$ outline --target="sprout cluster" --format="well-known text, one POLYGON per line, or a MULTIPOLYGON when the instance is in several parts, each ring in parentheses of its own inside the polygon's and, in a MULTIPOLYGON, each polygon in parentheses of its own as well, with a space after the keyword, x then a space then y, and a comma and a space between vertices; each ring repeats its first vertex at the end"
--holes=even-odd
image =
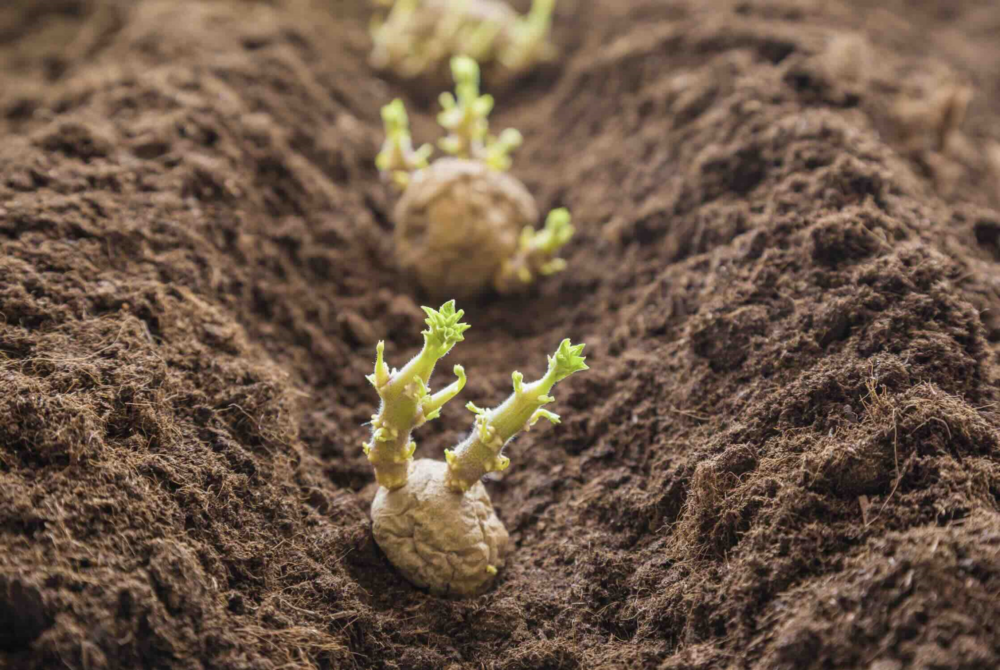
MULTIPOLYGON (((374 468, 377 482, 389 490, 406 485, 408 469, 417 445, 410 437, 413 430, 440 416, 441 408, 464 388, 467 379, 462 365, 453 366, 457 379, 441 391, 432 394, 429 385, 436 363, 451 351, 455 344, 464 340, 464 333, 471 326, 461 322, 465 310, 456 310, 454 299, 437 310, 425 306, 427 330, 422 331, 425 345, 402 369, 389 369, 384 359, 384 341, 377 344, 374 372, 366 378, 375 388, 381 400, 379 412, 372 416, 370 441, 363 444, 363 449, 374 468)), ((504 403, 488 411, 469 403, 465 406, 476 416, 470 436, 453 450, 444 450, 449 472, 447 485, 455 491, 464 492, 488 472, 505 470, 510 461, 501 454, 502 448, 517 434, 532 427, 540 417, 558 424, 559 416, 542 408, 555 400, 549 393, 555 384, 576 372, 589 369, 582 354, 585 344, 574 345, 565 338, 553 356, 548 356, 548 371, 542 378, 526 385, 520 372, 512 372, 514 392, 504 403)))
POLYGON ((514 391, 504 403, 491 410, 482 409, 469 402, 466 407, 476 415, 474 427, 468 438, 453 450, 444 450, 448 466, 447 485, 455 491, 465 492, 488 472, 505 470, 511 461, 501 453, 504 446, 519 432, 529 430, 539 419, 544 418, 555 424, 560 422, 560 416, 542 407, 556 400, 549 393, 556 383, 576 372, 588 369, 581 354, 585 345, 572 345, 569 339, 564 339, 554 355, 548 357, 548 371, 542 378, 530 384, 525 384, 522 373, 516 371, 512 373, 514 391))
POLYGON ((538 275, 547 276, 562 271, 566 266, 566 261, 555 256, 559 249, 567 243, 576 231, 570 222, 571 218, 568 209, 558 208, 548 214, 544 228, 540 232, 529 226, 523 229, 520 237, 516 254, 505 261, 495 281, 497 290, 502 293, 513 292, 517 285, 529 285, 538 275))
POLYGON ((372 434, 370 441, 363 444, 363 448, 374 470, 378 483, 389 489, 398 488, 406 483, 409 466, 417 444, 410 438, 414 429, 439 416, 441 407, 464 388, 466 381, 464 370, 459 364, 453 368, 457 380, 436 394, 431 394, 428 383, 438 360, 444 357, 456 343, 464 339, 463 334, 470 326, 459 321, 464 314, 463 310, 454 311, 454 301, 449 301, 437 311, 425 306, 427 330, 423 331, 424 345, 420 352, 400 370, 390 370, 384 360, 384 342, 378 342, 374 374, 367 376, 382 400, 379 412, 371 417, 372 434))
POLYGON ((541 232, 534 228, 538 216, 535 201, 521 182, 507 173, 512 164, 512 152, 522 144, 522 135, 513 127, 493 135, 488 118, 494 106, 494 97, 480 92, 480 66, 470 57, 459 56, 450 60, 456 91, 442 93, 437 121, 448 134, 438 141, 438 147, 447 157, 429 163, 432 148, 426 144, 414 150, 404 103, 397 99, 381 110, 387 136, 375 164, 403 195, 395 208, 397 259, 404 270, 414 275, 425 290, 433 296, 471 297, 489 285, 501 293, 515 292, 531 284, 538 277, 556 273, 567 265, 555 255, 575 233, 566 208, 551 211, 541 232))
POLYGON ((391 7, 387 15, 373 17, 370 28, 373 45, 370 62, 376 69, 389 70, 406 79, 439 72, 453 56, 467 56, 497 69, 496 79, 508 80, 527 72, 537 64, 554 58, 556 51, 549 39, 555 0, 535 0, 528 14, 521 16, 502 0, 389 0, 378 3, 391 7))
POLYGON ((540 418, 559 424, 559 416, 544 407, 556 399, 550 394, 554 386, 574 373, 588 369, 582 354, 585 345, 563 340, 549 360, 546 374, 534 382, 526 383, 521 372, 512 372, 513 392, 503 403, 489 410, 468 404, 475 417, 469 436, 458 445, 444 451, 446 461, 412 460, 417 445, 411 439, 412 430, 440 415, 441 407, 461 391, 467 379, 461 365, 453 367, 458 380, 434 395, 428 387, 436 362, 460 342, 469 326, 459 321, 465 313, 450 300, 437 311, 424 306, 427 317, 423 349, 401 369, 390 371, 384 360, 384 343, 378 343, 374 373, 368 377, 382 399, 379 412, 372 417, 372 436, 363 448, 373 466, 380 489, 372 505, 373 530, 376 540, 389 559, 411 582, 443 595, 473 595, 487 588, 503 564, 508 535, 493 510, 487 493, 480 480, 486 473, 505 470, 511 462, 502 450, 517 434, 530 429, 540 418))
POLYGON ((482 160, 495 170, 506 171, 511 165, 510 152, 522 144, 522 135, 515 129, 506 129, 497 137, 490 135, 488 117, 494 106, 493 96, 480 94, 480 71, 476 61, 467 57, 455 57, 452 62, 452 72, 455 83, 456 95, 446 92, 440 94, 439 101, 443 109, 437 117, 438 123, 450 133, 438 142, 439 148, 446 153, 457 158, 482 160))
MULTIPOLYGON (((480 68, 476 61, 468 57, 461 56, 451 59, 451 70, 455 85, 455 93, 443 92, 438 99, 443 110, 437 115, 437 122, 449 133, 438 141, 438 148, 443 152, 456 158, 481 161, 494 170, 504 172, 512 166, 510 154, 521 145, 523 139, 520 132, 512 128, 506 129, 497 136, 490 134, 489 116, 494 106, 494 97, 480 92, 480 68)), ((376 158, 376 166, 383 174, 387 174, 402 192, 409 184, 412 173, 427 167, 433 148, 426 143, 414 151, 405 105, 402 100, 396 99, 381 109, 386 138, 376 158)))
POLYGON ((384 174, 389 174, 398 188, 405 189, 409 182, 410 173, 428 166, 428 159, 433 152, 433 147, 426 144, 414 150, 409 130, 409 121, 405 106, 401 100, 397 99, 383 107, 381 111, 386 136, 381 149, 376 158, 376 167, 384 174))

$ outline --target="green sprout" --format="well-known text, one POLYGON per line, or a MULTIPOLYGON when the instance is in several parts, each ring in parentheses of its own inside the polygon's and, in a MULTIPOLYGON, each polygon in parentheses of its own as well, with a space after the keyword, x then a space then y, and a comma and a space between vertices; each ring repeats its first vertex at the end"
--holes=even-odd
POLYGON ((376 158, 376 167, 385 174, 390 174, 395 185, 403 191, 409 183, 411 174, 415 170, 427 167, 429 158, 434 148, 427 144, 422 145, 419 149, 414 150, 409 129, 409 122, 404 103, 400 99, 396 99, 381 109, 386 136, 381 149, 376 158))
MULTIPOLYGON (((470 22, 465 21, 463 25, 457 30, 454 37, 455 45, 452 55, 461 55, 469 57, 479 62, 487 62, 493 59, 498 39, 504 28, 503 23, 496 21, 470 22)), ((454 3, 452 11, 457 13, 463 11, 467 0, 464 0, 460 3, 454 3)))
POLYGON ((514 291, 518 283, 522 285, 530 284, 537 275, 547 276, 565 270, 566 261, 555 256, 559 251, 574 235, 576 229, 570 224, 571 216, 566 208, 553 209, 548 215, 544 227, 540 232, 529 226, 522 230, 517 251, 513 257, 504 263, 495 281, 496 289, 502 293, 514 291))
POLYGON ((534 0, 528 14, 523 17, 518 17, 509 30, 509 43, 499 56, 500 62, 508 69, 516 72, 525 71, 537 62, 551 60, 555 55, 556 51, 549 41, 555 0, 534 0))
POLYGON ((404 28, 408 25, 412 25, 420 4, 420 0, 378 0, 377 4, 384 6, 391 6, 388 16, 384 18, 377 14, 372 16, 369 27, 369 32, 373 41, 373 50, 370 58, 373 65, 380 69, 395 63, 396 67, 403 71, 418 74, 426 68, 427 60, 418 56, 419 51, 417 36, 404 28))
POLYGON ((450 134, 438 141, 438 146, 446 153, 459 158, 470 159, 481 159, 492 168, 501 171, 509 169, 511 162, 509 154, 522 143, 522 135, 516 129, 507 129, 497 137, 489 135, 489 124, 488 117, 494 106, 494 98, 490 95, 480 95, 480 68, 475 60, 466 56, 455 56, 450 62, 456 90, 454 95, 450 92, 441 93, 439 100, 443 110, 438 114, 437 121, 450 134))
POLYGON ((448 136, 439 140, 438 145, 445 153, 461 158, 474 158, 480 151, 489 129, 488 116, 494 105, 494 98, 489 95, 480 95, 480 71, 477 62, 467 56, 459 56, 452 59, 451 68, 455 83, 456 95, 449 92, 442 93, 439 98, 443 111, 438 114, 438 123, 449 132, 448 136))
POLYGON ((530 429, 539 419, 544 418, 555 424, 560 422, 560 416, 542 407, 556 400, 549 394, 555 384, 576 372, 589 369, 581 355, 585 345, 572 345, 569 339, 564 339, 555 354, 548 358, 548 370, 542 378, 530 384, 525 384, 521 372, 512 373, 514 391, 505 402, 492 410, 485 410, 470 403, 466 407, 476 415, 474 427, 469 437, 454 449, 444 451, 448 467, 446 485, 454 491, 465 492, 488 472, 505 470, 509 466, 510 460, 501 453, 504 446, 518 433, 530 429))
POLYGON ((519 131, 512 128, 507 128, 498 137, 488 136, 484 154, 484 162, 491 168, 497 171, 506 171, 510 169, 512 162, 510 153, 522 144, 523 138, 519 131))
POLYGON ((427 421, 437 418, 444 404, 460 392, 467 382, 463 367, 457 364, 453 369, 457 380, 437 393, 431 394, 428 384, 436 363, 448 353, 456 343, 464 340, 463 334, 470 326, 459 321, 464 314, 463 310, 456 311, 454 301, 448 301, 438 311, 425 306, 427 330, 423 331, 424 345, 421 351, 400 370, 390 370, 384 360, 384 341, 377 344, 377 357, 373 374, 367 377, 381 397, 380 411, 371 418, 372 433, 370 441, 362 445, 374 469, 378 483, 390 490, 405 486, 416 445, 411 439, 412 431, 427 421))

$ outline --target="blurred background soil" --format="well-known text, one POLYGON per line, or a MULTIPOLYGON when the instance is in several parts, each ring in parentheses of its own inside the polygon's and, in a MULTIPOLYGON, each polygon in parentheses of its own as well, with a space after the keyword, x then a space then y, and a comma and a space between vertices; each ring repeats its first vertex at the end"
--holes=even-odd
MULTIPOLYGON (((368 6, 359 1, 20 0, 0 9, 0 668, 239 668, 358 668, 973 669, 1000 665, 1000 426, 997 355, 1000 338, 1000 12, 993 0, 771 0, 559 0, 554 35, 563 57, 499 99, 493 124, 518 127, 527 139, 512 170, 538 197, 540 208, 570 206, 579 232, 566 251, 569 270, 544 282, 523 302, 491 296, 463 306, 473 327, 452 356, 471 376, 464 399, 492 405, 508 394, 512 368, 537 375, 560 338, 587 341, 591 370, 557 389, 562 425, 527 433, 508 449, 513 467, 488 486, 515 550, 494 591, 470 602, 442 601, 415 590, 394 573, 371 540, 367 511, 376 489, 360 446, 377 398, 365 380, 380 338, 397 366, 418 349, 422 300, 392 262, 392 196, 372 165, 382 137, 378 108, 395 96, 428 98, 375 75, 366 65, 368 6)), ((417 434, 420 455, 436 457, 471 424, 457 404, 417 434)), ((410 108, 417 142, 437 138, 433 105, 410 108)))

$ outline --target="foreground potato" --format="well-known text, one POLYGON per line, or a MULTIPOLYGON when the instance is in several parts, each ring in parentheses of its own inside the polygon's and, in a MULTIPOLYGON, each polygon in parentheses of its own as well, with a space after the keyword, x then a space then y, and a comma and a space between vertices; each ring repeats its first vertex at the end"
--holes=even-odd
POLYGON ((444 461, 421 459, 413 463, 406 486, 391 491, 381 486, 372 504, 371 513, 375 540, 391 562, 405 578, 418 587, 427 588, 435 595, 465 597, 479 595, 488 589, 500 568, 504 566, 508 543, 508 533, 496 515, 484 485, 479 481, 464 493, 454 491, 445 484, 448 467, 444 461))
POLYGON ((555 385, 574 373, 589 369, 582 354, 585 345, 564 339, 549 360, 545 376, 528 384, 520 371, 512 372, 513 393, 494 409, 480 408, 470 402, 465 407, 476 416, 472 429, 462 442, 444 451, 445 461, 412 460, 417 446, 411 435, 415 429, 439 416, 442 408, 462 390, 467 380, 462 365, 453 367, 458 380, 434 394, 429 387, 436 363, 463 339, 469 325, 460 321, 465 311, 456 309, 452 300, 437 310, 425 306, 427 330, 423 330, 424 346, 402 369, 390 368, 384 357, 384 342, 377 344, 374 371, 367 378, 375 388, 381 401, 378 413, 372 415, 370 440, 362 445, 379 485, 371 510, 374 539, 407 580, 440 596, 469 597, 485 592, 504 563, 508 534, 494 510, 481 478, 488 473, 506 470, 511 461, 502 450, 518 434, 529 429, 543 418, 558 425, 560 417, 543 407, 556 400, 550 394, 555 385))

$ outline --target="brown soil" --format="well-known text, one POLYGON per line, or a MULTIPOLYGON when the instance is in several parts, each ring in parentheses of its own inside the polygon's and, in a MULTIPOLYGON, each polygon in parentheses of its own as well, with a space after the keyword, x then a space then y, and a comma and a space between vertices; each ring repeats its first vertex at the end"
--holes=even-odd
MULTIPOLYGON (((421 300, 392 261, 392 196, 372 166, 381 138, 378 107, 400 92, 366 67, 368 10, 361 1, 20 0, 0 10, 0 668, 448 668, 866 668, 986 668, 1000 665, 1000 283, 1000 11, 992 0, 671 0, 561 0, 555 35, 564 58, 500 100, 494 123, 525 133, 514 171, 538 197, 541 208, 569 206, 580 233, 567 250, 570 268, 522 300, 489 297, 463 305, 473 326, 453 356, 471 375, 464 399, 490 405, 508 392, 512 367, 536 375, 561 337, 587 341, 592 370, 557 389, 563 425, 526 434, 509 451, 513 467, 488 486, 515 550, 494 591, 470 602, 442 601, 415 590, 393 572, 372 542, 367 510, 376 490, 360 446, 376 397, 365 381, 380 337, 397 365, 417 349, 421 300)), ((419 433, 420 455, 439 455, 471 422, 456 405, 419 433)), ((417 139, 436 138, 432 107, 411 108, 417 139)))

